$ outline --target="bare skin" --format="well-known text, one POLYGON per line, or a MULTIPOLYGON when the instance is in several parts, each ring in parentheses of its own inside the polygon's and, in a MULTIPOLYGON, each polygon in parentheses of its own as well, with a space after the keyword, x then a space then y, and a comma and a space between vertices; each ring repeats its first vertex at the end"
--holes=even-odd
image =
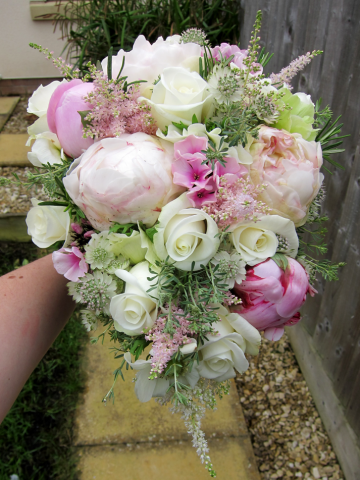
POLYGON ((54 269, 51 256, 48 255, 0 278, 0 337, 1 341, 0 356, 0 424, 6 415, 32 372, 65 325, 76 305, 68 295, 66 285, 68 281, 54 269))

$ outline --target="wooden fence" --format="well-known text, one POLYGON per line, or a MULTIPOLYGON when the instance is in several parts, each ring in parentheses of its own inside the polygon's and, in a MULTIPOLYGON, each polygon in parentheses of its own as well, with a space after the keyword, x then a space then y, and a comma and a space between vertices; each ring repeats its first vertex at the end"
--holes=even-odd
POLYGON ((288 333, 298 359, 325 425, 329 433, 347 480, 360 480, 360 451, 359 447, 360 429, 360 248, 360 157, 359 153, 360 95, 360 0, 241 0, 241 46, 246 49, 257 10, 263 10, 263 25, 260 44, 275 55, 267 67, 267 73, 278 72, 293 59, 306 52, 314 50, 324 50, 324 55, 316 58, 293 81, 294 91, 302 91, 311 94, 313 99, 323 98, 323 106, 330 104, 335 118, 342 113, 343 131, 352 135, 344 141, 345 152, 335 159, 345 167, 344 171, 332 169, 333 175, 326 174, 325 182, 327 195, 323 205, 323 212, 330 217, 326 241, 329 247, 327 257, 336 262, 344 261, 347 265, 341 270, 339 282, 318 282, 319 295, 308 299, 303 311, 303 321, 296 326, 288 329, 288 333))

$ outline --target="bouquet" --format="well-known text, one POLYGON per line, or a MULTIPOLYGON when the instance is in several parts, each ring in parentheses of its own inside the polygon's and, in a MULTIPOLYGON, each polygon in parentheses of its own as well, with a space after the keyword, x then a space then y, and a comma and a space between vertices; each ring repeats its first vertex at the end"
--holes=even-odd
MULTIPOLYGON (((40 117, 29 129, 30 161, 36 168, 29 176, 29 185, 43 185, 50 201, 40 202, 34 198, 26 222, 34 243, 43 249, 55 244, 53 259, 55 269, 69 280, 69 293, 81 307, 82 320, 88 330, 104 327, 95 341, 109 333, 119 365, 114 378, 122 377, 122 367, 136 370, 135 393, 143 403, 154 397, 182 415, 195 447, 211 476, 215 475, 200 422, 207 408, 215 409, 217 397, 228 393, 230 379, 248 369, 247 355, 258 355, 262 335, 275 342, 284 334, 284 328, 300 321, 299 310, 308 295, 315 295, 314 283, 317 272, 334 281, 339 265, 313 259, 311 251, 325 253, 320 203, 324 195, 323 159, 333 162, 329 155, 339 152, 340 124, 331 121, 330 108, 322 109, 305 93, 292 93, 291 79, 321 52, 317 51, 301 56, 277 74, 266 77, 262 71, 273 55, 259 49, 260 11, 247 50, 226 43, 212 47, 201 30, 191 29, 151 44, 140 35, 129 52, 109 53, 98 68, 88 63, 89 72, 83 75, 42 47, 33 44, 60 68, 66 79, 37 89, 30 99, 28 111, 40 117)), ((103 401, 115 396, 112 387, 103 401)))

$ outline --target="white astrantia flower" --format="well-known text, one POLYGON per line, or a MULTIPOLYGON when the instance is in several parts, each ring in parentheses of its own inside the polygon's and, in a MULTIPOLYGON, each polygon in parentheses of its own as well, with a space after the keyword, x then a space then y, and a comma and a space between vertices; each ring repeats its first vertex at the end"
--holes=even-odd
POLYGON ((44 132, 39 134, 30 136, 25 146, 30 146, 32 140, 36 140, 35 141, 32 146, 31 152, 27 152, 28 159, 34 166, 41 167, 45 164, 61 164, 62 155, 62 151, 60 143, 56 134, 51 132, 44 132))
POLYGON ((130 260, 121 255, 117 257, 116 257, 112 260, 110 262, 106 267, 105 269, 107 273, 111 274, 115 274, 115 271, 121 269, 126 270, 129 268, 130 264, 130 260))
POLYGON ((91 267, 93 269, 97 268, 100 269, 106 268, 115 257, 113 251, 112 253, 110 243, 108 237, 108 231, 104 231, 99 234, 92 234, 90 242, 85 246, 85 258, 87 262, 91 267))
POLYGON ((299 242, 294 223, 290 220, 277 215, 266 215, 258 217, 258 221, 254 222, 245 221, 231 226, 229 230, 231 233, 229 238, 234 247, 248 265, 255 265, 274 255, 278 249, 279 243, 278 236, 281 236, 281 252, 294 258, 296 257, 299 245, 299 242))
POLYGON ((234 287, 235 282, 239 284, 245 279, 246 275, 246 270, 245 268, 246 264, 243 260, 241 256, 238 252, 234 251, 230 254, 225 251, 220 251, 211 259, 211 263, 215 265, 219 265, 217 272, 224 274, 222 278, 221 283, 227 284, 229 289, 234 287))
POLYGON ((94 331, 97 329, 98 323, 98 318, 95 313, 94 311, 88 310, 80 310, 82 321, 82 323, 85 327, 88 332, 90 331, 94 331))
POLYGON ((78 282, 68 282, 69 293, 77 303, 85 304, 89 310, 95 311, 96 316, 104 312, 107 316, 109 313, 110 299, 116 295, 117 283, 112 276, 98 270, 92 273, 93 274, 88 273, 81 277, 78 282))
POLYGON ((208 79, 209 88, 208 89, 211 94, 216 101, 220 104, 237 102, 241 100, 243 94, 243 90, 240 78, 235 71, 232 70, 228 67, 215 67, 212 73, 208 79))

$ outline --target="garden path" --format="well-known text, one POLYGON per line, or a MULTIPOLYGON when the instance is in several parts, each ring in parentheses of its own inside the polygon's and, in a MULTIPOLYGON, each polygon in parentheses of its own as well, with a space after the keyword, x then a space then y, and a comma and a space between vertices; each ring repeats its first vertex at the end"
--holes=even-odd
MULTIPOLYGON (((119 378, 115 386, 115 403, 107 402, 106 407, 101 401, 113 383, 113 372, 119 365, 119 360, 115 360, 109 348, 112 344, 106 339, 103 346, 100 341, 93 345, 89 344, 84 359, 84 365, 87 375, 87 384, 82 403, 79 404, 76 422, 77 426, 77 438, 75 444, 79 449, 81 476, 82 480, 104 480, 110 478, 136 480, 144 478, 151 480, 158 480, 165 477, 170 480, 209 479, 209 475, 197 456, 183 422, 178 414, 172 415, 166 406, 161 406, 154 400, 144 404, 139 402, 135 396, 133 378, 136 372, 124 369, 125 383, 119 378)), ((210 449, 210 455, 219 480, 260 480, 251 443, 240 404, 235 382, 232 382, 230 394, 218 402, 218 409, 214 412, 207 412, 203 425, 210 449)))

